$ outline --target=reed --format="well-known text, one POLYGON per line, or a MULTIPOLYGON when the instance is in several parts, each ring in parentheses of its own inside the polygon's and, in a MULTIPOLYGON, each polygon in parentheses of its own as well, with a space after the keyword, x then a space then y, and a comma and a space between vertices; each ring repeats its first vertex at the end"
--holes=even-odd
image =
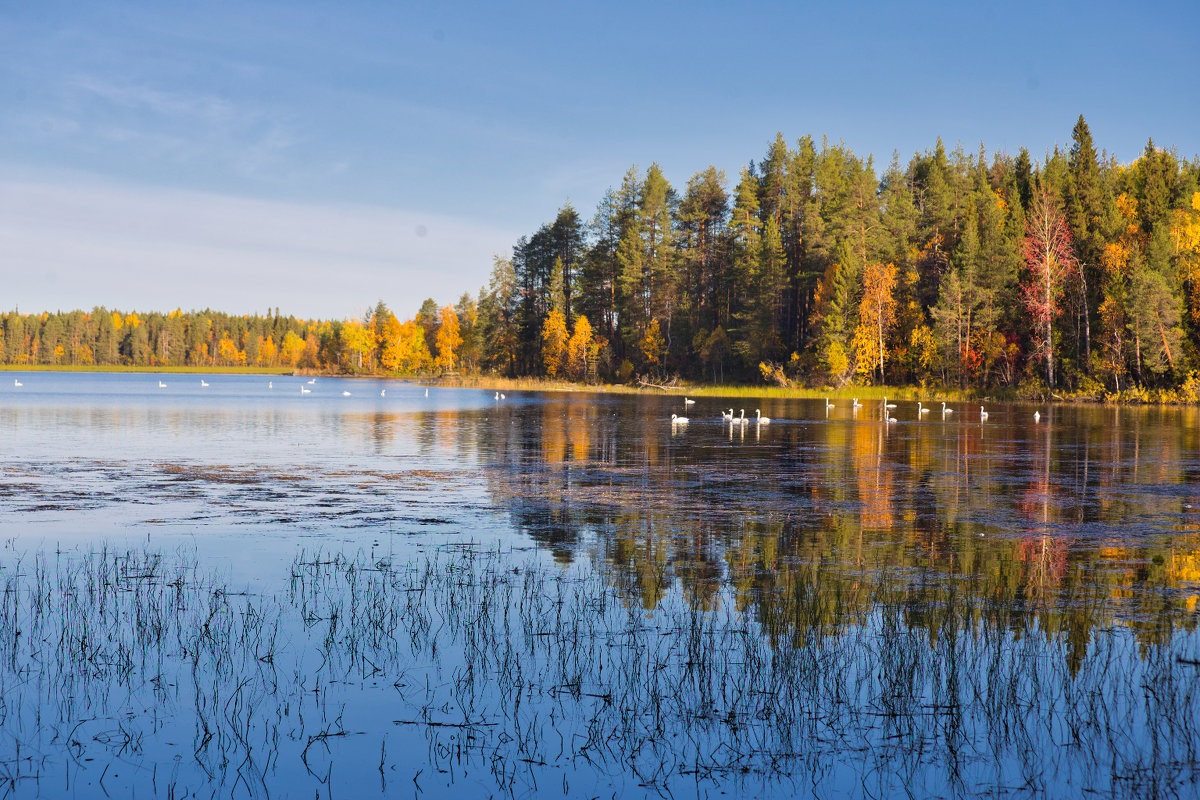
POLYGON ((931 615, 882 581, 867 588, 867 606, 797 587, 778 597, 768 624, 743 613, 730 590, 703 604, 674 590, 650 613, 622 583, 584 565, 565 569, 514 553, 467 544, 403 562, 321 551, 299 553, 275 594, 255 596, 200 568, 193 554, 108 550, 21 556, 0 566, 0 793, 37 797, 52 778, 69 793, 259 794, 390 794, 389 779, 412 780, 419 791, 565 794, 750 792, 755 794, 990 795, 1002 792, 1155 796, 1194 792, 1200 780, 1200 645, 1194 632, 1181 632, 1150 648, 1117 627, 1095 634, 1080 662, 1072 663, 1059 639, 1043 632, 1014 633, 976 594, 950 592, 931 615))

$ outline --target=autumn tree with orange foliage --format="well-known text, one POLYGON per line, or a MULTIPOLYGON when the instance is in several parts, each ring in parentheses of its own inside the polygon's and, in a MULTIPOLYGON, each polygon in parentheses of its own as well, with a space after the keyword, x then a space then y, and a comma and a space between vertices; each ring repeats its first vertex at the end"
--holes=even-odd
POLYGON ((542 328, 542 361, 547 377, 556 378, 566 368, 567 356, 568 334, 563 312, 556 308, 551 310, 547 316, 542 328))
POLYGON ((433 365, 446 372, 453 371, 456 363, 456 351, 462 342, 458 317, 453 306, 447 305, 440 310, 440 322, 436 336, 437 355, 433 365))
POLYGON ((423 328, 413 319, 400 324, 393 316, 384 326, 385 341, 381 353, 381 362, 384 368, 390 371, 402 374, 416 374, 429 369, 433 363, 426 341, 423 328))
POLYGON ((567 356, 566 364, 568 376, 575 380, 582 380, 587 377, 589 362, 596 354, 598 348, 593 333, 593 329, 586 317, 581 315, 576 320, 573 332, 566 348, 567 356))

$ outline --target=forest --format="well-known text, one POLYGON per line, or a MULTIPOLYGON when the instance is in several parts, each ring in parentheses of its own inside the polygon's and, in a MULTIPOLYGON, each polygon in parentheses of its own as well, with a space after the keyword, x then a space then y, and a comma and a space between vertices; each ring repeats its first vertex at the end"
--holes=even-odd
POLYGON ((7 364, 189 366, 251 366, 357 373, 529 376, 585 381, 685 380, 714 383, 836 387, 873 384, 939 386, 972 391, 1089 396, 1147 393, 1194 400, 1200 381, 1200 159, 1187 160, 1149 140, 1139 159, 1124 165, 1097 148, 1084 117, 1078 117, 1068 149, 1055 148, 1038 164, 1023 147, 1016 155, 946 149, 941 141, 902 165, 896 154, 883 172, 842 144, 804 136, 791 145, 778 133, 760 160, 747 163, 734 182, 712 165, 693 175, 681 190, 671 185, 657 164, 628 170, 603 196, 589 221, 568 203, 551 220, 514 243, 510 257, 496 255, 487 286, 446 306, 427 299, 414 318, 401 322, 381 300, 359 320, 307 321, 273 314, 237 317, 212 311, 130 314, 106 310, 4 315, 0 360, 7 364))

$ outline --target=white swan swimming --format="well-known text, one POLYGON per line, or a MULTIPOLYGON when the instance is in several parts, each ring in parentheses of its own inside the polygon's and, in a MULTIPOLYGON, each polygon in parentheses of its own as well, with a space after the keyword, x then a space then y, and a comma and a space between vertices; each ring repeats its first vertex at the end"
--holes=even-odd
POLYGON ((690 420, 686 417, 682 417, 672 414, 671 417, 671 421, 672 425, 683 424, 688 424, 690 420))
POLYGON ((15 387, 19 387, 23 386, 22 382, 19 381, 19 379, 14 379, 14 385, 15 387))
POLYGON ((984 406, 980 405, 980 420, 985 422, 988 418, 988 411, 984 410, 984 406))
POLYGON ((210 383, 208 383, 202 379, 201 378, 200 383, 201 387, 208 387, 210 383))
POLYGON ((884 397, 883 404, 884 408, 890 410, 897 409, 897 405, 894 403, 888 403, 886 397, 884 397))
POLYGON ((386 389, 381 389, 380 394, 381 398, 385 396, 386 389))
POLYGON ((943 417, 953 413, 953 408, 947 408, 945 402, 942 402, 941 405, 942 409, 941 412, 943 417))
POLYGON ((886 415, 886 423, 890 424, 893 423, 897 423, 898 421, 896 417, 888 415, 886 415))
POLYGON ((312 385, 316 383, 316 379, 315 377, 306 382, 311 385, 312 385))
POLYGON ((748 424, 748 420, 745 416, 744 409, 740 409, 740 416, 732 421, 738 424, 744 425, 748 424))
POLYGON ((273 389, 273 381, 269 381, 268 384, 268 389, 273 389))
POLYGON ((862 407, 862 404, 858 402, 858 398, 852 398, 852 409, 857 409, 862 407))
POLYGON ((924 415, 929 413, 930 409, 923 406, 921 402, 918 402, 918 416, 924 415))
POLYGON ((835 409, 835 404, 830 402, 826 396, 825 401, 825 407, 827 411, 835 409))
POLYGON ((158 387, 161 388, 166 388, 166 384, 160 380, 159 382, 158 380, 158 387))
POLYGON ((494 393, 494 400, 498 400, 497 401, 500 399, 500 395, 498 391, 494 393))
POLYGON ((692 405, 694 405, 696 401, 685 397, 684 400, 685 407, 692 405))
POLYGON ((305 387, 306 386, 301 386, 300 389, 301 394, 304 394, 311 393, 311 390, 305 387))
POLYGON ((351 396, 351 392, 347 391, 349 390, 344 390, 341 395, 346 396, 346 397, 351 396))
POLYGON ((1041 414, 1040 416, 1040 411, 1036 410, 1035 411, 1033 417, 1035 424, 1040 422, 1041 414))
POLYGON ((425 397, 428 397, 428 388, 426 388, 424 394, 425 397))
POLYGON ((722 417, 723 421, 732 421, 734 416, 732 407, 728 412, 722 412, 722 417))
POLYGON ((765 417, 761 416, 761 411, 758 409, 755 410, 756 416, 756 423, 761 424, 768 424, 772 421, 769 417, 765 417))

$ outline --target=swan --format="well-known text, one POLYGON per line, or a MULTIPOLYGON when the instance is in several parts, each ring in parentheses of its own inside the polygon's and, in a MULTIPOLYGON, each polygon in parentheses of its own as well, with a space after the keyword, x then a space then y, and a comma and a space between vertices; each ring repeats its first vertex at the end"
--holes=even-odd
POLYGON ((161 388, 166 388, 166 384, 160 380, 159 382, 158 380, 158 387, 161 388))
POLYGON ((893 423, 897 423, 897 418, 893 416, 887 415, 886 418, 886 423, 890 424, 893 423))
POLYGON ((981 404, 980 409, 980 420, 985 422, 988 418, 988 412, 984 410, 984 408, 981 404))
POLYGON ((918 401, 918 416, 924 415, 929 413, 930 409, 923 407, 922 403, 918 401))
POLYGON ((301 386, 300 388, 301 394, 304 394, 311 393, 311 390, 306 388, 305 386, 301 386))
POLYGON ((494 395, 494 400, 497 400, 497 402, 500 398, 499 392, 497 390, 494 395))
POLYGON ((685 397, 684 400, 685 408, 690 405, 694 405, 696 401, 685 397))
POLYGON ((428 388, 426 388, 424 394, 425 397, 428 397, 428 388))
POLYGON ((316 382, 316 378, 312 378, 314 379, 310 379, 307 383, 311 385, 315 384, 316 382))
POLYGON ((1035 424, 1039 422, 1040 420, 1041 414, 1040 416, 1040 411, 1036 410, 1035 411, 1033 417, 1035 424))
POLYGON ((269 381, 268 384, 268 389, 273 389, 273 381, 269 381))
POLYGON ((201 379, 200 383, 201 387, 208 387, 210 383, 208 383, 202 379, 201 379))
POLYGON ((755 409, 756 417, 756 423, 761 424, 769 424, 772 420, 768 417, 762 417, 759 409, 755 409))
POLYGON ((825 401, 825 407, 827 411, 835 409, 835 404, 830 402, 826 396, 825 401))
POLYGON ((857 409, 862 407, 862 403, 859 403, 857 398, 853 398, 852 403, 852 409, 857 409))
POLYGON ((386 389, 381 389, 380 396, 383 397, 385 396, 386 389))
POLYGON ((740 409, 740 417, 732 421, 744 425, 748 423, 744 413, 744 409, 740 409))
POLYGON ((733 412, 732 408, 727 412, 722 412, 722 417, 723 421, 733 421, 733 412))
POLYGON ((947 408, 945 402, 942 402, 941 405, 942 409, 941 412, 943 417, 949 414, 953 414, 953 409, 947 408))
POLYGON ((341 395, 346 396, 346 397, 351 396, 351 392, 347 391, 349 390, 344 390, 341 395))
POLYGON ((671 417, 671 421, 672 425, 683 424, 688 424, 690 420, 686 417, 682 417, 672 414, 671 417))
POLYGON ((887 402, 886 396, 883 401, 884 407, 886 409, 892 410, 897 408, 897 404, 887 402))
POLYGON ((500 399, 502 400, 506 399, 506 395, 504 393, 500 393, 500 399))
POLYGON ((15 387, 19 387, 23 386, 22 382, 19 381, 19 379, 14 379, 14 385, 15 387))

